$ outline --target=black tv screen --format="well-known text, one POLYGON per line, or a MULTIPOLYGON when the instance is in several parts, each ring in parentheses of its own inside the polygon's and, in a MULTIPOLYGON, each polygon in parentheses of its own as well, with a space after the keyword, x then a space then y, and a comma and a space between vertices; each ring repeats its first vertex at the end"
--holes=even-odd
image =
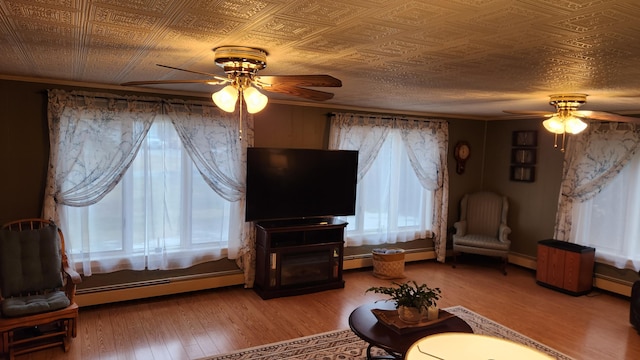
POLYGON ((290 149, 264 148, 247 148, 246 201, 246 221, 306 218, 355 215, 358 152, 346 150, 290 149))

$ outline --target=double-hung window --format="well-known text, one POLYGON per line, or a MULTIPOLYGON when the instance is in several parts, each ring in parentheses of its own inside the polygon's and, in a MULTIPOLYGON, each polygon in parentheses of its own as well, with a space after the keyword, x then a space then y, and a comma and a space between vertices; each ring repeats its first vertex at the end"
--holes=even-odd
POLYGON ((433 192, 422 187, 410 162, 398 129, 391 129, 388 134, 377 156, 369 169, 357 186, 356 215, 345 218, 349 224, 346 230, 347 241, 349 245, 374 245, 388 243, 404 242, 426 237, 431 235, 433 214, 433 192))
POLYGON ((609 182, 597 195, 586 201, 574 204, 572 212, 573 222, 571 241, 587 246, 595 247, 598 261, 622 268, 628 268, 636 271, 640 270, 640 206, 640 152, 638 152, 614 179, 609 182))
POLYGON ((336 113, 332 118, 329 146, 334 149, 358 150, 358 177, 355 215, 344 218, 348 223, 345 236, 347 246, 393 244, 432 237, 437 259, 443 262, 446 251, 446 224, 448 180, 446 172, 446 156, 448 144, 448 124, 445 120, 409 119, 402 117, 360 114, 336 113))
POLYGON ((82 263, 84 273, 112 271, 123 269, 166 269, 187 267, 201 262, 226 256, 231 211, 229 202, 217 194, 204 180, 186 151, 174 127, 168 119, 159 116, 152 124, 132 164, 116 187, 98 202, 92 205, 80 207, 63 206, 63 217, 75 264, 82 263))
POLYGON ((179 269, 222 258, 239 259, 247 252, 250 234, 244 221, 244 176, 246 147, 252 146, 253 136, 252 117, 243 118, 245 139, 238 138, 238 117, 222 111, 206 102, 173 100, 166 101, 156 98, 50 90, 48 107, 49 135, 51 147, 43 216, 58 222, 64 233, 70 258, 78 270, 85 275, 128 269, 132 270, 179 269))

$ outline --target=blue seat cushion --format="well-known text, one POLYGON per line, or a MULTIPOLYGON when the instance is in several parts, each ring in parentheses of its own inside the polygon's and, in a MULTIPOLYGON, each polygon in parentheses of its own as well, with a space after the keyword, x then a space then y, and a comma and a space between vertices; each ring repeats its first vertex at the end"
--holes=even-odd
POLYGON ((7 298, 2 301, 2 315, 6 317, 16 317, 41 313, 62 309, 70 305, 70 301, 63 291, 54 291, 43 295, 34 295, 28 296, 7 298))
POLYGON ((4 298, 18 297, 28 294, 41 293, 45 290, 53 290, 62 287, 60 241, 57 226, 51 225, 38 229, 17 231, 7 230, 0 230, 0 290, 4 298))

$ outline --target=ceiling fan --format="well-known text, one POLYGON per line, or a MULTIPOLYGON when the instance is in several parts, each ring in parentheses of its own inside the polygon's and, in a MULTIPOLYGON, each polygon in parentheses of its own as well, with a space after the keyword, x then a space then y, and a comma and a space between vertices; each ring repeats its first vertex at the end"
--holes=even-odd
POLYGON ((624 116, 609 112, 600 111, 578 110, 586 102, 587 94, 573 93, 567 94, 554 94, 550 95, 549 105, 555 106, 556 112, 540 111, 511 111, 505 110, 504 112, 512 114, 529 116, 544 117, 548 117, 543 122, 543 126, 550 132, 555 134, 555 140, 554 147, 558 147, 558 135, 562 135, 562 146, 561 150, 564 152, 565 134, 577 134, 584 130, 589 125, 581 119, 591 119, 601 121, 631 123, 640 124, 640 118, 624 116))
POLYGON ((234 112, 236 102, 240 99, 240 111, 242 111, 242 99, 244 98, 249 113, 255 113, 261 111, 266 105, 269 99, 257 89, 266 91, 295 96, 314 101, 324 101, 333 98, 333 93, 307 88, 311 87, 342 87, 342 81, 329 75, 279 75, 263 76, 257 75, 258 71, 264 69, 267 64, 267 51, 258 48, 237 46, 222 46, 213 49, 215 64, 223 68, 226 77, 210 73, 157 64, 162 67, 206 76, 206 79, 183 80, 166 80, 132 81, 120 84, 126 86, 162 84, 201 83, 212 85, 226 85, 222 90, 212 94, 212 98, 218 107, 228 112, 234 112))

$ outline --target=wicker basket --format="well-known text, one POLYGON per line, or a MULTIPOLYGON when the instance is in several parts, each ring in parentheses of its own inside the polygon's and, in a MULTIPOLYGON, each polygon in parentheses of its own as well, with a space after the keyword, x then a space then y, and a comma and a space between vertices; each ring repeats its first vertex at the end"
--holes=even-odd
POLYGON ((389 253, 385 253, 374 251, 372 252, 373 264, 373 276, 383 279, 396 279, 405 278, 404 272, 405 262, 405 257, 404 250, 400 249, 395 249, 389 253))

